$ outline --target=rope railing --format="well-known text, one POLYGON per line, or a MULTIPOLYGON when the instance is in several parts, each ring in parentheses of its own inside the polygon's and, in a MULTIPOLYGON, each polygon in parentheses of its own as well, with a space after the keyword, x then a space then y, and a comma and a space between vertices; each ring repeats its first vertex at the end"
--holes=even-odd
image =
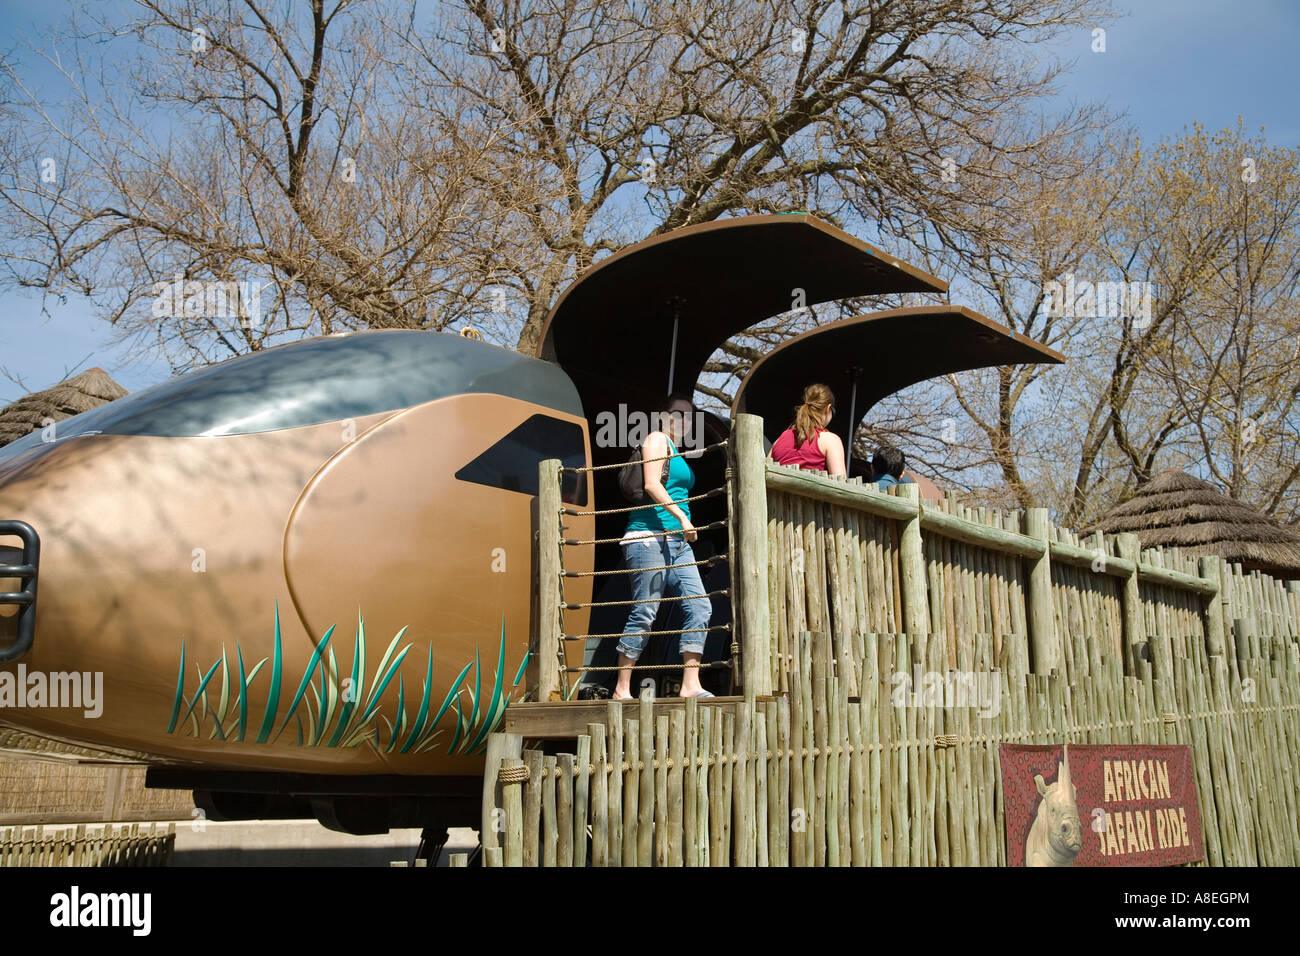
MULTIPOLYGON (((656 458, 642 459, 642 463, 664 461, 679 457, 698 457, 707 452, 728 446, 728 439, 718 442, 700 449, 691 449, 690 451, 673 453, 656 458)), ((564 467, 560 470, 565 473, 575 474, 627 467, 628 461, 608 464, 576 467, 564 467)))
MULTIPOLYGON (((646 504, 639 504, 626 507, 599 510, 581 511, 565 508, 561 510, 564 515, 580 517, 627 513, 651 506, 646 504)), ((723 495, 726 491, 725 485, 696 496, 675 500, 675 504, 689 503, 723 495)))
MULTIPOLYGON (((612 538, 581 540, 561 539, 561 546, 575 546, 614 543, 626 541, 635 541, 650 538, 661 538, 672 535, 682 535, 684 530, 680 529, 664 530, 656 532, 639 532, 635 538, 618 537, 612 538)), ((702 532, 727 527, 726 519, 700 526, 694 526, 693 531, 702 532)))
POLYGON ((680 670, 686 667, 696 667, 701 670, 731 670, 731 662, 726 660, 705 663, 687 664, 645 665, 641 664, 575 667, 570 666, 563 669, 567 672, 571 673, 594 672, 608 672, 628 670, 680 670))
MULTIPOLYGON (((555 648, 554 665, 560 684, 547 683, 542 695, 548 699, 568 699, 573 687, 569 675, 587 672, 631 670, 681 671, 683 664, 667 665, 634 664, 629 667, 569 667, 565 648, 578 642, 620 638, 636 633, 670 636, 732 631, 729 658, 701 666, 711 670, 734 670, 738 648, 732 624, 655 631, 584 634, 565 634, 563 612, 602 607, 630 607, 638 604, 679 602, 701 598, 731 597, 736 593, 733 568, 729 586, 698 595, 676 595, 649 600, 566 601, 564 579, 594 578, 695 567, 705 569, 732 563, 735 537, 730 513, 733 494, 733 464, 728 456, 723 468, 725 479, 722 486, 671 502, 680 505, 717 498, 724 498, 726 517, 692 528, 696 533, 727 531, 726 550, 702 559, 642 568, 614 568, 586 571, 565 569, 565 556, 575 548, 603 546, 622 542, 624 537, 566 538, 566 517, 589 518, 626 514, 658 506, 658 502, 650 501, 625 507, 580 509, 568 506, 559 498, 560 476, 627 467, 628 462, 565 468, 558 462, 545 463, 541 473, 544 493, 539 495, 539 515, 551 516, 542 520, 556 523, 539 534, 538 543, 546 547, 539 554, 539 580, 545 607, 545 642, 548 649, 555 648)), ((698 449, 683 450, 643 461, 662 462, 676 457, 693 458, 731 446, 729 438, 698 449)), ((632 540, 661 541, 686 533, 679 528, 643 531, 632 540)))
POLYGON ((586 572, 581 572, 561 570, 560 577, 579 577, 602 576, 617 574, 627 574, 647 571, 664 570, 694 566, 713 566, 729 559, 727 554, 718 554, 706 559, 692 562, 682 562, 672 565, 646 567, 614 569, 586 572))
POLYGON ((577 610, 583 608, 615 606, 648 603, 677 602, 696 599, 700 597, 730 596, 730 589, 720 589, 701 595, 685 595, 659 598, 654 600, 642 599, 643 600, 634 599, 598 602, 568 603, 563 604, 563 610, 577 610))
POLYGON ((694 633, 706 633, 714 631, 731 631, 730 625, 714 625, 703 628, 663 630, 577 635, 569 635, 561 634, 561 640, 568 641, 585 640, 589 638, 603 639, 619 637, 642 635, 648 637, 654 637, 662 635, 676 635, 694 633))

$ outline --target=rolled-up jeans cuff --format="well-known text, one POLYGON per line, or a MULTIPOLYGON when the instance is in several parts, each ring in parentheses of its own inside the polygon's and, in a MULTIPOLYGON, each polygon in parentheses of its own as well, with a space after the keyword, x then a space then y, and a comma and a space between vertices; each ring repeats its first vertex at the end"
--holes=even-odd
POLYGON ((682 641, 679 646, 681 654, 692 653, 703 655, 705 643, 701 639, 698 643, 682 641))
POLYGON ((625 644, 621 638, 617 645, 617 650, 619 654, 628 658, 633 661, 638 660, 641 655, 644 645, 643 641, 639 646, 632 648, 625 644))

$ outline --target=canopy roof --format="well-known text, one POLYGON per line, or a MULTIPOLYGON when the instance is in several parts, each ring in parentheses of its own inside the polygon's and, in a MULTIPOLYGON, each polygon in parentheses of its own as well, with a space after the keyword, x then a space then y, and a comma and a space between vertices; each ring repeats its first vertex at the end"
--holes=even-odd
POLYGON ((808 215, 762 215, 726 219, 681 228, 630 246, 598 262, 567 289, 552 310, 542 334, 538 355, 563 367, 578 388, 588 418, 617 410, 622 402, 634 409, 653 410, 669 389, 670 366, 674 390, 691 391, 710 355, 728 338, 765 319, 792 309, 801 289, 805 305, 851 297, 906 292, 945 292, 948 284, 808 215))
POLYGON ((1064 362, 1063 356, 1040 343, 1017 335, 1005 326, 961 306, 937 305, 883 311, 827 323, 782 343, 753 366, 737 392, 732 411, 761 415, 768 439, 774 441, 790 423, 805 386, 818 381, 827 385, 835 395, 837 413, 830 426, 843 437, 853 434, 868 410, 882 399, 917 382, 960 371, 1004 365, 1064 362))
POLYGON ((1289 579, 1300 578, 1300 534, 1220 491, 1212 485, 1176 469, 1168 469, 1140 487, 1129 500, 1112 509, 1087 530, 1113 533, 1130 532, 1136 534, 1144 548, 1176 546, 1188 554, 1216 555, 1230 563, 1241 563, 1246 570, 1258 569, 1277 578, 1289 579))

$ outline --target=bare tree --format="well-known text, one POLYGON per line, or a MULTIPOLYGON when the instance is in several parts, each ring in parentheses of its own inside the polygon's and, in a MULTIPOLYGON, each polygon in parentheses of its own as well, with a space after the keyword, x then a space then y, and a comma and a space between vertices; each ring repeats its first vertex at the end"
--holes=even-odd
POLYGON ((980 503, 1016 506, 1049 505, 1065 525, 1084 526, 1166 466, 1184 466, 1285 521, 1297 520, 1300 447, 1300 340, 1296 296, 1300 151, 1271 148, 1232 129, 1210 136, 1199 128, 1148 150, 1135 141, 1075 142, 1070 149, 1082 166, 1063 180, 1028 170, 985 230, 946 234, 937 258, 971 281, 960 291, 1012 328, 1065 352, 1067 366, 1003 367, 913 389, 888 401, 867 432, 874 439, 904 439, 933 472, 980 503), (951 435, 936 441, 940 421, 951 435))
POLYGON ((1230 494, 1292 524, 1300 519, 1300 298, 1300 149, 1269 148, 1261 137, 1246 139, 1240 127, 1210 135, 1197 126, 1186 137, 1157 151, 1150 164, 1165 184, 1164 193, 1196 197, 1172 229, 1180 236, 1200 221, 1219 227, 1223 240, 1210 263, 1197 263, 1195 291, 1180 308, 1165 346, 1152 358, 1164 400, 1181 410, 1189 425, 1178 461, 1219 484, 1230 494))
POLYGON ((484 204, 473 197, 468 173, 487 144, 470 139, 475 129, 387 109, 402 81, 384 52, 388 20, 348 0, 291 7, 253 2, 200 3, 139 0, 137 18, 121 24, 82 16, 46 56, 65 78, 71 99, 50 103, 8 63, 14 105, 5 125, 3 166, 12 173, 1 182, 10 283, 60 293, 92 295, 121 334, 159 345, 178 369, 265 347, 273 338, 365 327, 445 327, 482 282, 476 265, 456 257, 458 231, 483 228, 484 204), (101 51, 110 48, 140 57, 129 71, 101 51))
MULTIPOLYGON (((1016 1, 995 5, 967 0, 930 3, 828 2, 739 5, 719 2, 507 4, 468 0, 463 8, 444 7, 431 38, 418 38, 424 100, 454 104, 461 118, 518 134, 498 140, 484 187, 508 188, 518 230, 513 243, 482 251, 505 263, 526 314, 518 340, 521 350, 535 347, 545 317, 561 287, 603 253, 642 236, 738 213, 810 211, 836 223, 870 223, 879 235, 904 235, 922 221, 939 230, 966 223, 968 208, 941 187, 945 165, 989 149, 1023 164, 1079 117, 1072 114, 1037 137, 995 138, 1007 115, 1027 110, 1057 75, 1058 67, 1031 63, 1032 43, 1101 15, 1095 3, 1016 1), (532 176, 522 185, 513 177, 529 162, 532 176)), ((731 357, 747 360, 743 345, 731 357)))
POLYGON ((1033 44, 1104 13, 1092 0, 947 0, 929 3, 830 2, 736 5, 713 0, 661 4, 580 2, 442 4, 422 23, 413 4, 313 0, 293 7, 255 0, 136 0, 137 16, 123 23, 90 10, 47 53, 73 91, 73 99, 49 103, 9 64, 19 108, 7 128, 5 167, 21 171, 0 184, 12 246, 10 281, 51 291, 113 296, 104 313, 126 334, 155 339, 183 366, 265 346, 269 336, 356 327, 438 327, 473 313, 500 339, 533 349, 545 317, 563 286, 601 254, 645 235, 741 212, 808 210, 840 223, 869 223, 880 236, 964 227, 972 205, 941 186, 943 169, 991 151, 1012 166, 1030 164, 1076 115, 1029 136, 1005 137, 1007 117, 1028 111, 1062 67, 1035 63, 1033 44), (209 315, 157 315, 161 284, 242 279, 268 285, 270 323, 222 322, 209 315))

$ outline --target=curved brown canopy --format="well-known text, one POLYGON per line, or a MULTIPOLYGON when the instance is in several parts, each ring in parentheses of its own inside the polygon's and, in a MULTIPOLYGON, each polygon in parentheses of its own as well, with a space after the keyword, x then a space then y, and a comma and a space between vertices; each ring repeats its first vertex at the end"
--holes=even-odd
POLYGON ((562 366, 578 388, 588 419, 626 404, 632 409, 653 410, 669 389, 670 367, 675 390, 691 391, 708 357, 728 338, 765 319, 792 309, 800 288, 807 305, 850 297, 905 292, 944 292, 948 284, 808 215, 764 215, 732 218, 682 228, 630 246, 596 264, 568 288, 551 311, 537 354, 562 366))
POLYGON ((943 305, 894 309, 831 322, 787 340, 753 366, 737 392, 732 410, 763 416, 766 436, 773 442, 787 426, 805 386, 815 381, 828 385, 836 396, 836 417, 830 426, 843 437, 852 433, 870 408, 882 399, 910 385, 950 373, 986 367, 1034 363, 1062 363, 1063 356, 1038 342, 1016 335, 1005 326, 961 306, 943 305))

